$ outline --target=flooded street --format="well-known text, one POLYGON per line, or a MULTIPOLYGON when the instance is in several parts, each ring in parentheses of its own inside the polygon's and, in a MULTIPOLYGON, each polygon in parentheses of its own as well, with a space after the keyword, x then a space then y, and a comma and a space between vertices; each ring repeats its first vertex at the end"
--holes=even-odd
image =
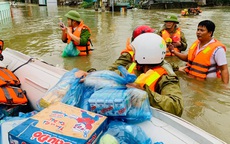
MULTIPOLYGON (((133 30, 136 26, 146 24, 156 29, 160 29, 167 14, 175 14, 179 16, 180 26, 185 35, 189 47, 196 39, 196 34, 197 24, 201 21, 207 19, 212 20, 216 25, 216 30, 213 35, 227 47, 227 52, 228 68, 230 69, 230 21, 230 7, 208 8, 202 8, 202 12, 199 16, 180 17, 180 9, 166 10, 145 10, 139 9, 133 10, 129 10, 125 13, 119 12, 97 12, 93 10, 78 9, 85 24, 91 28, 94 51, 92 55, 84 57, 66 58, 61 58, 61 53, 66 44, 61 41, 61 31, 58 25, 60 16, 66 23, 65 13, 72 9, 77 9, 77 8, 62 6, 64 7, 50 6, 47 7, 35 5, 20 5, 11 10, 12 18, 6 19, 0 22, 0 39, 5 40, 5 46, 14 49, 31 56, 36 57, 56 66, 69 70, 76 68, 87 70, 92 67, 101 70, 112 64, 116 60, 120 54, 121 50, 125 48, 127 38, 131 36, 133 30)), ((229 119, 230 115, 230 86, 225 86, 218 80, 214 80, 200 81, 186 76, 180 73, 177 73, 180 78, 180 83, 184 98, 184 111, 182 117, 197 126, 214 135, 230 144, 230 123, 229 119)), ((166 60, 174 62, 182 67, 185 63, 174 57, 166 60)))

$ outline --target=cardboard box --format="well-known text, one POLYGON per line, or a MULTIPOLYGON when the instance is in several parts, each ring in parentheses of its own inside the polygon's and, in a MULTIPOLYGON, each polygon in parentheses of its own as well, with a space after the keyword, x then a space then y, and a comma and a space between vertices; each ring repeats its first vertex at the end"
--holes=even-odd
POLYGON ((11 130, 8 135, 10 142, 27 144, 81 144, 88 143, 86 144, 94 143, 98 137, 103 131, 107 123, 107 118, 104 116, 75 107, 58 102, 58 103, 53 104, 46 108, 18 126, 11 130))

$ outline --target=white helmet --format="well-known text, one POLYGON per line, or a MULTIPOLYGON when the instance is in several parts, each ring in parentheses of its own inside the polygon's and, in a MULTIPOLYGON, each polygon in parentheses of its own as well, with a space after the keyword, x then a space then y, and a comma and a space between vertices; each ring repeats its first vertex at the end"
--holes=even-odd
POLYGON ((131 44, 134 50, 135 55, 134 56, 138 64, 157 64, 161 63, 164 59, 166 51, 166 44, 163 38, 160 36, 154 33, 144 33, 135 38, 133 42, 131 44))

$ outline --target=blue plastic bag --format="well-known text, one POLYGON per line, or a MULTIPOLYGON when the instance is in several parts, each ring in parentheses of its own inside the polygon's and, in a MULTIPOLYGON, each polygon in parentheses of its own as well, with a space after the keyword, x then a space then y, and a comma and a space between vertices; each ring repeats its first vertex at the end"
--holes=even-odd
POLYGON ((131 125, 124 122, 118 121, 111 121, 108 126, 107 132, 103 133, 102 137, 100 137, 99 144, 105 143, 102 140, 103 136, 106 134, 113 135, 111 136, 115 137, 119 144, 152 144, 152 141, 139 126, 135 125, 131 125))
POLYGON ((118 66, 118 70, 120 71, 122 75, 125 80, 125 83, 124 84, 132 83, 136 80, 137 76, 133 74, 131 74, 127 71, 125 67, 121 66, 118 66))
POLYGON ((127 91, 128 95, 132 96, 131 97, 131 107, 128 112, 125 118, 123 119, 128 123, 139 123, 148 120, 150 120, 152 116, 152 112, 151 109, 147 92, 139 89, 133 88, 128 88, 127 91))
POLYGON ((72 40, 69 44, 67 44, 62 53, 62 57, 73 57, 78 56, 80 52, 75 46, 72 40))
POLYGON ((121 72, 122 76, 113 71, 105 70, 97 71, 93 72, 86 76, 84 82, 86 86, 94 87, 97 90, 102 88, 115 87, 126 87, 125 85, 129 83, 133 83, 136 79, 137 78, 136 75, 132 74, 129 74, 127 70, 122 66, 118 66, 119 71, 121 72))
POLYGON ((80 99, 80 102, 76 105, 74 106, 76 106, 85 110, 91 111, 90 110, 90 104, 88 102, 89 99, 94 92, 94 88, 90 87, 88 87, 84 85, 84 89, 83 94, 80 99))

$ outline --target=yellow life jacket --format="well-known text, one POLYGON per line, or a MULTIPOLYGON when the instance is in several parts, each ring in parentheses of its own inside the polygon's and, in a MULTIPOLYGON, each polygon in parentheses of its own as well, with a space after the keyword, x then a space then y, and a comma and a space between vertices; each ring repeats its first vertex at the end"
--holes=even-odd
MULTIPOLYGON (((155 91, 155 88, 158 81, 163 75, 168 74, 166 70, 162 67, 161 66, 157 66, 152 69, 148 70, 146 73, 142 73, 142 74, 138 76, 135 82, 135 83, 139 84, 143 89, 144 85, 148 85, 150 89, 150 90, 155 91)), ((136 63, 132 63, 129 68, 128 71, 130 73, 136 73, 134 72, 136 68, 136 63)))
MULTIPOLYGON (((74 44, 76 47, 80 52, 79 56, 84 56, 92 53, 92 50, 90 44, 90 39, 89 39, 86 45, 80 45, 74 41, 74 44)), ((81 22, 73 33, 73 35, 74 35, 80 38, 81 33, 82 29, 88 29, 89 32, 91 33, 91 32, 90 28, 83 23, 83 21, 81 21, 81 22)), ((67 43, 70 43, 72 40, 70 36, 68 34, 67 36, 68 40, 67 43)), ((70 26, 70 28, 72 34, 72 29, 70 26)))
POLYGON ((185 69, 186 72, 191 75, 196 77, 204 79, 206 78, 208 73, 214 72, 216 73, 218 78, 220 78, 220 72, 217 68, 216 70, 218 71, 208 71, 211 67, 215 67, 218 65, 211 65, 211 61, 210 60, 215 49, 219 46, 221 46, 226 52, 226 47, 221 43, 217 40, 215 39, 214 38, 215 42, 209 44, 201 51, 196 55, 196 52, 198 48, 199 40, 195 41, 190 48, 188 54, 188 60, 187 64, 188 68, 185 69))

